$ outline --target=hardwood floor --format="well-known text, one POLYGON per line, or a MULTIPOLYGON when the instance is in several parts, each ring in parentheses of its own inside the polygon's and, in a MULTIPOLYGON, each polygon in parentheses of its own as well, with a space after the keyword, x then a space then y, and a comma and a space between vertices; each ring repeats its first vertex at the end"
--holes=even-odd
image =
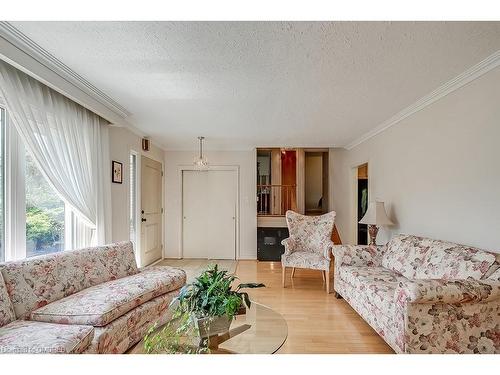
POLYGON ((233 260, 218 260, 196 259, 165 259, 155 264, 158 265, 165 265, 179 268, 183 269, 186 273, 188 283, 192 281, 196 277, 200 275, 209 265, 218 264, 219 269, 223 269, 229 271, 229 273, 235 273, 237 265, 237 261, 233 260))
POLYGON ((282 314, 288 323, 288 337, 285 343, 278 353, 393 353, 393 351, 373 329, 342 299, 336 299, 333 294, 326 295, 324 282, 320 271, 296 269, 294 278, 290 279, 291 271, 287 269, 286 282, 287 287, 283 289, 281 285, 281 263, 275 262, 239 261, 236 268, 236 274, 242 282, 263 282, 267 287, 248 291, 253 300, 268 306, 282 314))

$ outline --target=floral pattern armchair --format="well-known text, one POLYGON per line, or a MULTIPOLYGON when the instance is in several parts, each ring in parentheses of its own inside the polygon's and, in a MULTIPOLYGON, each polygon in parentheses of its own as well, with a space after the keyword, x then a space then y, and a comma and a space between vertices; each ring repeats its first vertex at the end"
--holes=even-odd
POLYGON ((285 253, 281 256, 282 266, 282 283, 285 288, 286 267, 292 267, 292 272, 291 277, 294 277, 295 268, 302 268, 318 270, 322 271, 323 277, 326 284, 327 294, 330 290, 330 260, 331 250, 333 246, 331 239, 336 213, 333 211, 320 216, 305 216, 292 211, 286 211, 286 218, 290 237, 281 242, 285 247, 285 253))

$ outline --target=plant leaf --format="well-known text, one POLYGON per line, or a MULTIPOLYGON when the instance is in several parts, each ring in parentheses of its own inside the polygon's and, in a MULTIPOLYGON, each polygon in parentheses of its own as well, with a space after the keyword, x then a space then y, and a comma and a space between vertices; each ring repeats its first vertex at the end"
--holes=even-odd
POLYGON ((249 309, 251 306, 251 301, 249 297, 248 293, 244 292, 240 293, 239 293, 243 299, 245 303, 245 304, 249 309))
POLYGON ((244 288, 258 288, 265 287, 265 284, 259 283, 243 283, 238 285, 237 290, 244 288))

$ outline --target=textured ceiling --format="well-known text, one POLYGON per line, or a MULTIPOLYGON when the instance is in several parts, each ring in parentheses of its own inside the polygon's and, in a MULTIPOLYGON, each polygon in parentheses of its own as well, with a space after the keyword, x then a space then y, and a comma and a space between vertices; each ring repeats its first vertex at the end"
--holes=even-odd
POLYGON ((418 99, 496 51, 500 49, 500 22, 187 22, 12 22, 13 25, 130 111, 129 121, 168 149, 196 149, 198 135, 206 136, 206 149, 246 149, 258 146, 296 146, 319 147, 343 146, 358 138, 418 99))

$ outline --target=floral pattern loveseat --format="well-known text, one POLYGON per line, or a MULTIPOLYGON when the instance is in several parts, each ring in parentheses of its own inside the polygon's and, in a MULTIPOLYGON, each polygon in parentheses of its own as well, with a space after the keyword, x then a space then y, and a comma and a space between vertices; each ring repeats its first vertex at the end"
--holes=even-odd
POLYGON ((408 235, 397 235, 385 246, 334 246, 335 263, 334 288, 379 334, 397 353, 500 353, 500 255, 457 244, 408 235))
POLYGON ((139 270, 136 263, 132 243, 122 242, 114 244, 53 254, 0 264, 0 353, 122 353, 139 341, 156 321, 162 323, 170 318, 167 308, 186 280, 185 272, 171 267, 150 267, 139 270))

